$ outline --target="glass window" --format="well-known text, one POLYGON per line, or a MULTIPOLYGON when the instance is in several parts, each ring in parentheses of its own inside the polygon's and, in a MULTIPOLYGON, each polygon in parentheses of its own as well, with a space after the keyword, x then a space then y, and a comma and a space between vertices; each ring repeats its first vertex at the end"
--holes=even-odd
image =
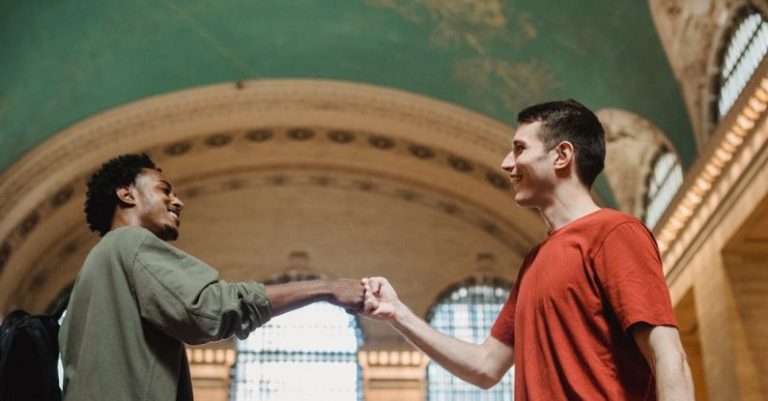
POLYGON ((645 222, 648 227, 654 227, 657 223, 681 186, 683 182, 683 175, 682 168, 675 154, 665 149, 657 157, 648 180, 646 203, 645 222))
POLYGON ((251 333, 249 337, 236 343, 237 359, 233 371, 230 399, 236 401, 289 401, 302 400, 325 401, 362 401, 362 381, 361 370, 357 360, 357 351, 362 342, 361 332, 356 319, 341 308, 327 303, 315 303, 274 318, 264 326, 251 333))
MULTIPOLYGON (((438 331, 471 343, 482 343, 488 336, 491 328, 508 296, 510 284, 486 284, 470 283, 452 291, 433 307, 428 316, 429 323, 438 331)), ((512 401, 514 397, 513 390, 513 376, 514 368, 505 374, 500 383, 488 390, 483 390, 456 377, 435 363, 430 362, 427 367, 428 401, 512 401)))
POLYGON ((753 9, 748 9, 738 21, 729 39, 723 57, 721 67, 719 93, 717 106, 718 118, 724 116, 732 107, 768 50, 768 23, 763 15, 753 9))

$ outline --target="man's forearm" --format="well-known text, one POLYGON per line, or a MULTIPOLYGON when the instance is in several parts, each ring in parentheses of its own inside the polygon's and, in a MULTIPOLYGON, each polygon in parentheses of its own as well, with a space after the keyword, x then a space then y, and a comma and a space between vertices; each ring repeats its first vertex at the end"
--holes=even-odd
POLYGON ((695 401, 692 377, 684 353, 675 354, 660 356, 655 361, 655 377, 657 389, 657 397, 659 401, 695 401))
POLYGON ((483 388, 489 388, 496 384, 512 364, 512 350, 502 350, 490 356, 487 346, 468 343, 438 332, 417 316, 401 302, 397 304, 395 318, 389 323, 414 345, 425 353, 433 360, 451 373, 468 382, 483 388), (510 355, 505 355, 507 351, 510 355))
POLYGON ((310 280, 279 284, 269 285, 265 286, 267 297, 270 302, 272 310, 272 315, 276 316, 318 301, 326 301, 330 300, 332 292, 328 281, 324 280, 310 280))
POLYGON ((677 328, 670 326, 652 326, 645 324, 638 324, 632 327, 632 332, 639 348, 645 357, 655 377, 657 398, 660 401, 694 401, 694 392, 690 369, 679 336, 677 328))

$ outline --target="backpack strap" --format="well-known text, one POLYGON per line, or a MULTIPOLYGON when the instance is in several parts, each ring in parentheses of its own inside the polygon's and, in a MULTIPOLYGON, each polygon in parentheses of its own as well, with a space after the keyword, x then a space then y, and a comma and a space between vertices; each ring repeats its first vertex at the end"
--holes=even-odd
POLYGON ((71 292, 63 296, 58 300, 51 313, 51 316, 55 318, 56 322, 60 319, 67 307, 71 294, 71 292))

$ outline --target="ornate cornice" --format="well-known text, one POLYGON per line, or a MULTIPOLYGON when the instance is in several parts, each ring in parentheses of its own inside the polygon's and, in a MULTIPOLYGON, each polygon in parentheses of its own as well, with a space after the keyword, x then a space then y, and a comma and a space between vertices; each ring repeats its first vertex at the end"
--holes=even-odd
POLYGON ((764 152, 768 138, 768 131, 758 128, 765 123, 768 107, 768 62, 764 61, 732 109, 721 121, 710 143, 694 165, 686 174, 685 183, 669 206, 656 230, 659 247, 663 257, 667 275, 672 281, 678 272, 685 255, 695 250, 694 243, 711 231, 712 225, 728 206, 727 201, 742 183, 745 173, 758 162, 764 152))
POLYGON ((34 149, 2 175, 0 182, 0 213, 6 216, 0 224, 0 286, 12 269, 17 288, 31 290, 46 285, 39 279, 94 238, 78 220, 71 217, 64 219, 74 226, 62 227, 60 215, 80 212, 85 182, 101 162, 120 153, 147 151, 160 166, 173 165, 175 183, 186 196, 200 196, 209 184, 231 190, 250 185, 311 185, 370 192, 434 208, 477 227, 520 254, 532 244, 537 233, 523 221, 513 221, 509 215, 498 211, 499 199, 512 205, 508 179, 486 161, 503 158, 510 132, 506 126, 452 105, 395 90, 348 83, 303 80, 289 81, 253 81, 235 85, 216 85, 153 98, 112 110, 76 124, 34 149), (35 248, 50 246, 48 253, 19 252, 33 235, 35 248), (311 166, 317 174, 297 174, 295 169, 311 166), (214 157, 216 166, 201 165, 196 160, 214 157), (385 161, 386 166, 365 166, 365 160, 385 161), (456 184, 463 182, 473 188, 487 188, 478 193, 456 184), (291 149, 301 150, 296 157, 291 157, 291 149), (13 257, 24 253, 24 261, 13 257), (48 226, 50 219, 60 226, 48 226), (66 238, 52 238, 67 232, 66 238), (326 154, 339 158, 331 161, 326 154), (429 170, 429 177, 419 176, 429 170))

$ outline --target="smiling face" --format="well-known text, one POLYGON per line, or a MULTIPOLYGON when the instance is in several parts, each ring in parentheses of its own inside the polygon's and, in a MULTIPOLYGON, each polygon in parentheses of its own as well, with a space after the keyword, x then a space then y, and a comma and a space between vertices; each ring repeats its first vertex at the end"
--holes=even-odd
POLYGON ((133 186, 136 194, 135 212, 139 221, 139 225, 149 230, 163 240, 170 241, 177 239, 179 234, 180 214, 184 204, 175 194, 172 186, 160 171, 149 169, 144 169, 137 177, 133 186))
POLYGON ((542 123, 538 121, 532 123, 522 124, 518 127, 512 142, 512 149, 504 160, 501 166, 509 175, 515 191, 515 202, 522 207, 540 208, 546 205, 553 192, 556 176, 555 162, 558 154, 553 150, 548 150, 539 133, 542 123))

